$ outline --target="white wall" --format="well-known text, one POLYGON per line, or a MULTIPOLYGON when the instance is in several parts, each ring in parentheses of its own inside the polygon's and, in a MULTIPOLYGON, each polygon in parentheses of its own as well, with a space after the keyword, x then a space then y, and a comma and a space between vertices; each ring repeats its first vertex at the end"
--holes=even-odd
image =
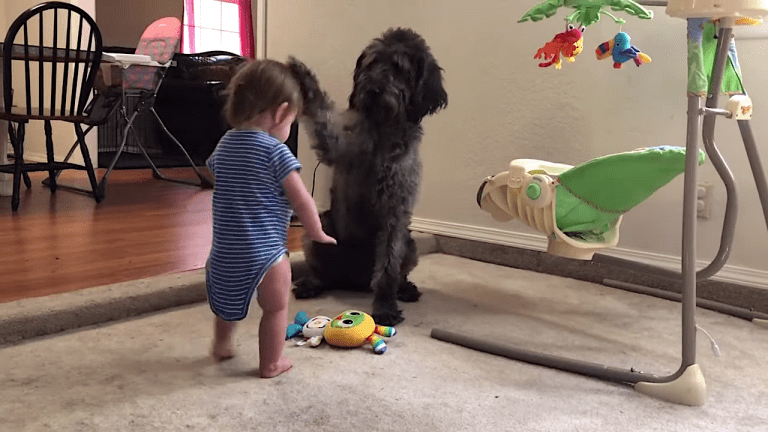
MULTIPOLYGON (((0 28, 3 29, 7 29, 8 24, 6 24, 6 11, 7 7, 8 7, 6 2, 3 2, 0 6, 0 28)), ((4 38, 4 34, 3 32, 3 36, 4 38)))
POLYGON ((142 0, 90 0, 95 2, 95 17, 102 34, 105 46, 136 47, 144 31, 151 23, 160 18, 168 16, 174 16, 182 20, 184 5, 183 0, 164 1, 142 0))
MULTIPOLYGON (((632 35, 633 43, 651 56, 654 62, 638 68, 629 63, 619 70, 613 69, 610 60, 596 61, 593 49, 619 32, 619 26, 606 18, 586 30, 584 52, 561 70, 539 68, 533 56, 538 48, 564 28, 565 8, 552 18, 536 23, 516 23, 536 1, 487 0, 479 2, 432 0, 348 1, 274 0, 267 3, 266 56, 279 60, 294 54, 315 70, 322 84, 340 107, 346 106, 356 58, 369 41, 391 26, 411 27, 424 36, 444 70, 449 100, 448 109, 424 121, 425 133, 422 148, 424 171, 421 195, 414 216, 415 226, 467 238, 490 238, 509 244, 545 245, 542 235, 519 222, 498 223, 476 206, 475 195, 483 177, 505 171, 510 159, 534 158, 573 165, 602 155, 655 145, 685 145, 686 119, 686 22, 666 16, 663 8, 652 8, 657 16, 651 21, 628 18, 622 29, 632 35)), ((721 273, 721 277, 768 288, 768 233, 736 124, 720 119, 716 139, 737 180, 740 201, 738 228, 728 268, 721 273)), ((664 265, 676 265, 681 252, 682 175, 624 216, 619 247, 609 253, 664 265)), ((768 64, 765 40, 745 40, 738 47, 745 83, 757 108, 753 124, 755 136, 762 148, 762 165, 768 164, 768 89, 762 76, 768 64)), ((712 260, 718 248, 725 203, 725 190, 710 163, 701 169, 699 178, 716 184, 712 219, 699 221, 698 257, 702 260, 712 260)), ((302 134, 299 155, 304 166, 303 179, 310 186, 315 160, 302 134)), ((328 167, 318 169, 316 197, 320 207, 327 206, 328 167)))

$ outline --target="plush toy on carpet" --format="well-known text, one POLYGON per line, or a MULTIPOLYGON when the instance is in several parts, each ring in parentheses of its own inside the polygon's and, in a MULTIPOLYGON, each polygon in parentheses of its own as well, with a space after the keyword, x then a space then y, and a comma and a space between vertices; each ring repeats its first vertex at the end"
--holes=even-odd
POLYGON ((286 331, 286 340, 299 336, 301 336, 305 339, 298 344, 301 345, 307 344, 312 347, 316 347, 322 343, 324 331, 325 331, 329 322, 331 322, 331 318, 324 316, 317 316, 310 319, 304 311, 299 311, 295 317, 294 323, 288 325, 286 331))
POLYGON ((356 347, 361 346, 366 343, 370 343, 374 353, 379 354, 386 352, 387 347, 384 341, 379 335, 386 337, 390 337, 396 334, 395 328, 386 326, 376 325, 373 318, 369 315, 363 312, 355 310, 347 310, 335 317, 325 329, 324 334, 325 340, 331 345, 341 347, 356 347))

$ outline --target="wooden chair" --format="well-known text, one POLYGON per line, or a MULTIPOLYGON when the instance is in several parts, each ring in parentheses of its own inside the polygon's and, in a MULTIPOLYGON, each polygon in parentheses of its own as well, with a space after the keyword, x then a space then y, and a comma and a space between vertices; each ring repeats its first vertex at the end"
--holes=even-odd
MULTIPOLYGON (((14 153, 14 164, 0 165, 0 172, 13 173, 12 210, 16 211, 19 205, 21 180, 29 171, 48 171, 51 192, 57 191, 55 171, 67 169, 86 170, 91 186, 91 192, 97 203, 101 198, 89 152, 85 143, 82 124, 89 124, 89 115, 86 111, 92 88, 102 58, 102 39, 101 34, 93 18, 80 8, 69 3, 53 1, 39 4, 22 13, 11 25, 4 40, 2 61, 3 65, 4 112, 0 112, 0 119, 7 120, 14 153), (82 164, 54 161, 52 120, 73 123, 83 160, 82 164), (25 163, 24 158, 24 144, 26 124, 32 121, 43 121, 45 130, 47 163, 25 163)), ((24 181, 30 187, 27 176, 24 181)))

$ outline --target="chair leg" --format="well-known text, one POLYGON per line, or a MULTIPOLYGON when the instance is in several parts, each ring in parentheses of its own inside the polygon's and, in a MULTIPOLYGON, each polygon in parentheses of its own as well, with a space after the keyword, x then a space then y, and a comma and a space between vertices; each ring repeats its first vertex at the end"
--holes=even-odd
MULTIPOLYGON (((63 162, 67 163, 74 153, 78 146, 79 142, 80 141, 76 140, 71 147, 63 161, 63 162)), ((56 170, 55 172, 54 179, 57 180, 63 170, 56 170)), ((84 131, 84 135, 86 135, 95 127, 91 125, 84 131)), ((48 186, 50 183, 50 178, 47 178, 42 181, 43 185, 48 186)))
MULTIPOLYGON (((12 146, 15 154, 16 150, 15 148, 16 136, 16 132, 13 128, 12 122, 8 122, 9 130, 9 135, 11 139, 12 146)), ((31 188, 31 181, 29 176, 27 172, 22 172, 22 176, 24 180, 24 182, 27 188, 31 188)))
POLYGON ((138 113, 139 112, 134 112, 131 116, 126 125, 123 132, 123 137, 120 145, 115 155, 111 161, 106 171, 98 184, 99 189, 102 197, 106 197, 106 188, 108 177, 114 168, 125 146, 130 131, 133 126, 133 123, 138 113))
POLYGON ((13 183, 12 206, 12 211, 14 212, 18 210, 20 199, 20 189, 23 165, 23 143, 25 132, 25 128, 24 123, 19 123, 17 134, 15 134, 15 142, 13 143, 14 151, 14 174, 13 183))
MULTIPOLYGON (((75 123, 74 125, 81 151, 85 166, 91 185, 93 196, 97 203, 101 202, 102 197, 91 160, 90 155, 85 142, 85 136, 80 123, 75 123)), ((55 181, 52 174, 52 182, 56 182, 55 181)))
POLYGON ((177 146, 183 153, 199 179, 199 183, 176 179, 168 178, 162 175, 149 158, 149 157, 142 147, 140 148, 152 166, 155 177, 164 180, 196 186, 206 189, 213 188, 213 183, 206 177, 202 173, 198 168, 188 153, 178 140, 174 137, 164 124, 153 106, 150 109, 159 124, 168 137, 170 137, 177 146))
POLYGON ((44 120, 44 127, 46 138, 46 147, 47 161, 50 166, 49 172, 49 176, 50 182, 48 186, 53 194, 56 192, 56 180, 55 171, 52 165, 55 162, 54 157, 54 153, 52 135, 52 128, 50 120, 44 120))

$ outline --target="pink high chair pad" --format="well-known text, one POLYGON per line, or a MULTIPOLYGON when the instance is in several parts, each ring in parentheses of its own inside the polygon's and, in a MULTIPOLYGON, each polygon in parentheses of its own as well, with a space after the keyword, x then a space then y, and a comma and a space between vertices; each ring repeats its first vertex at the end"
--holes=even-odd
POLYGON ((177 17, 165 17, 154 22, 146 28, 141 37, 141 39, 176 37, 180 37, 181 31, 181 23, 177 17))
POLYGON ((181 32, 181 23, 176 17, 166 17, 153 22, 143 33, 136 50, 134 54, 140 54, 149 55, 153 60, 163 64, 168 62, 179 47, 181 32))
MULTIPOLYGON (((164 65, 169 62, 179 47, 181 32, 181 23, 177 17, 165 17, 154 22, 143 32, 135 53, 151 56, 152 60, 164 65)), ((158 67, 134 65, 123 71, 123 88, 153 90, 157 84, 159 79, 158 67)))

